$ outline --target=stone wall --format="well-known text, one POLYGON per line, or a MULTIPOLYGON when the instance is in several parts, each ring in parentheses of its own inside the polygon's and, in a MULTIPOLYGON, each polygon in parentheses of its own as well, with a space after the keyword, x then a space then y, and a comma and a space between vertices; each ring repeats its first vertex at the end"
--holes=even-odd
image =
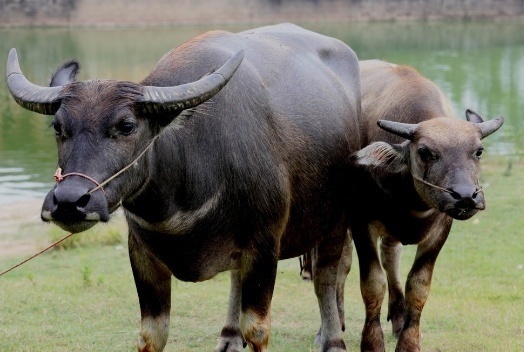
POLYGON ((493 18, 524 17, 524 0, 0 0, 0 26, 44 26, 48 25, 65 26, 95 26, 166 25, 211 23, 262 23, 288 21, 339 21, 398 20, 460 18, 493 18))

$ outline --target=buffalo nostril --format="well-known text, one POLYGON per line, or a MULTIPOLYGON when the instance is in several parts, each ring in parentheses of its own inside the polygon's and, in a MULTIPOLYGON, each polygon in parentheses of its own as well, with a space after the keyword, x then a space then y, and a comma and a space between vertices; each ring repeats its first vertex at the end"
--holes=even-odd
POLYGON ((75 204, 80 208, 85 208, 87 205, 91 197, 92 196, 88 193, 86 193, 77 200, 75 204))
POLYGON ((462 196, 457 192, 452 189, 449 189, 450 193, 450 194, 454 199, 458 200, 462 199, 462 196))

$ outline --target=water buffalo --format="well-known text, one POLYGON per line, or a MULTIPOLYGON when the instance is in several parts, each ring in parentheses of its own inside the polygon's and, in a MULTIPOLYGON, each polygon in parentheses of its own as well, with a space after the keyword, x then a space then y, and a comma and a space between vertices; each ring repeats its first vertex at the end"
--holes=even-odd
POLYGON ((422 311, 429 293, 432 274, 437 257, 449 234, 454 219, 466 220, 485 208, 485 198, 478 180, 479 160, 483 151, 481 140, 501 127, 504 121, 501 116, 484 123, 482 118, 471 110, 466 111, 467 121, 455 118, 449 103, 440 89, 412 68, 375 60, 361 62, 363 133, 364 142, 367 146, 352 156, 353 173, 352 178, 350 228, 359 259, 361 290, 366 310, 366 321, 362 332, 361 351, 384 351, 383 335, 380 323, 380 310, 386 287, 386 279, 380 265, 386 270, 389 295, 388 320, 392 321, 393 332, 398 338, 396 351, 420 351, 420 339, 419 324, 422 311), (406 282, 404 296, 399 273, 400 256, 402 245, 417 244, 417 252, 406 282), (376 250, 380 237, 381 261, 376 250))
MULTIPOLYGON (((354 154, 351 161, 353 174, 349 181, 354 185, 351 190, 350 215, 351 228, 340 264, 337 297, 342 327, 344 323, 344 283, 351 267, 352 241, 353 235, 360 265, 361 289, 366 309, 366 320, 362 335, 361 351, 384 351, 383 335, 380 324, 380 312, 386 284, 381 265, 386 270, 389 295, 387 319, 392 321, 393 333, 399 338, 397 351, 420 351, 419 323, 422 310, 429 292, 433 268, 438 255, 450 231, 453 219, 466 220, 485 207, 485 200, 477 178, 480 157, 482 153, 481 139, 496 131, 503 123, 502 117, 487 122, 470 110, 465 111, 468 122, 454 118, 449 102, 438 87, 413 69, 377 60, 360 61, 362 105, 362 140, 366 147, 354 154), (403 292, 399 268, 402 245, 418 244, 416 257, 406 283, 406 297, 403 292), (380 237, 381 261, 376 250, 380 237)), ((309 276, 311 259, 304 255, 304 276, 309 276)), ((319 330, 316 340, 322 335, 319 330)))
POLYGON ((213 31, 194 38, 167 53, 141 83, 109 80, 75 81, 79 65, 75 62, 64 63, 54 74, 49 88, 32 84, 22 75, 15 50, 10 51, 7 66, 7 82, 14 99, 23 107, 41 114, 52 115, 58 150, 57 184, 46 197, 42 209, 42 219, 56 224, 68 231, 79 232, 108 219, 117 208, 123 206, 129 229, 129 253, 141 310, 140 351, 162 351, 167 342, 170 314, 171 276, 188 281, 206 280, 223 271, 231 270, 232 290, 230 302, 241 302, 239 318, 226 321, 215 351, 230 352, 241 350, 244 339, 253 351, 266 351, 269 343, 271 302, 278 260, 296 256, 316 247, 315 288, 322 314, 322 351, 345 351, 335 302, 336 272, 347 227, 346 207, 349 154, 361 148, 359 131, 360 105, 359 65, 355 53, 341 41, 311 32, 290 23, 250 30, 235 34, 222 31, 213 31))

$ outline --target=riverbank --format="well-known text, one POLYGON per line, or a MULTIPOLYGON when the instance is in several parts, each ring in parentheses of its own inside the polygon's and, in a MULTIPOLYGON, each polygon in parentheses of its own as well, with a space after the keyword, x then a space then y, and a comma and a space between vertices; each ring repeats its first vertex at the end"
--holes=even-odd
POLYGON ((175 2, 167 0, 136 1, 128 0, 105 1, 101 0, 25 0, 0 0, 0 27, 33 26, 164 26, 190 24, 272 23, 288 21, 293 22, 327 22, 374 21, 452 19, 497 19, 520 18, 524 17, 524 2, 520 0, 450 0, 432 1, 406 0, 237 0, 180 0, 175 2))
POLYGON ((40 241, 37 233, 46 231, 46 226, 40 221, 40 209, 42 204, 42 200, 33 200, 3 205, 0 205, 0 258, 17 257, 31 254, 35 252, 39 249, 41 244, 48 240, 45 236, 41 236, 40 241))

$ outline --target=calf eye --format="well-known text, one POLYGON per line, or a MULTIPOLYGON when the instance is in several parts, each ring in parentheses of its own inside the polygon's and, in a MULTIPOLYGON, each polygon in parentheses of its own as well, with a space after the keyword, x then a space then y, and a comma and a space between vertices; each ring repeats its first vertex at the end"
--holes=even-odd
POLYGON ((479 148, 476 152, 475 154, 477 158, 480 158, 483 153, 484 148, 483 150, 483 148, 479 148))
POLYGON ((118 133, 124 135, 129 135, 136 131, 137 126, 135 122, 133 121, 127 120, 123 120, 125 121, 121 121, 117 126, 118 133))
POLYGON ((422 161, 427 162, 438 159, 438 156, 428 148, 424 146, 422 146, 417 149, 417 152, 419 156, 422 161))

